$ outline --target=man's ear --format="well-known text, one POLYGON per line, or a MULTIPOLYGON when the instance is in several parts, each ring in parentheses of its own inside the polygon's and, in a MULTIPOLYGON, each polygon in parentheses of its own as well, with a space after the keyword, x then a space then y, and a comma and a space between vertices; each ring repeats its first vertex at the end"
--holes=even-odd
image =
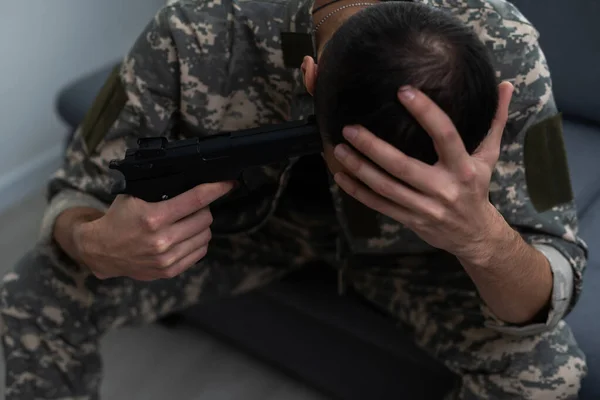
POLYGON ((306 56, 303 61, 301 68, 303 76, 304 83, 307 90, 310 95, 314 97, 314 91, 316 82, 317 74, 317 65, 312 57, 306 56))

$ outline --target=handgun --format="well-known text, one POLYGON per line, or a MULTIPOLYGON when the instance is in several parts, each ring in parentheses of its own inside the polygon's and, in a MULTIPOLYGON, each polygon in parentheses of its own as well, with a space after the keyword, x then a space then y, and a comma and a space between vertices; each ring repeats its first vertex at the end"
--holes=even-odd
POLYGON ((172 198, 201 184, 223 181, 236 181, 250 190, 249 184, 244 176, 244 172, 253 167, 259 167, 286 161, 293 158, 322 152, 322 140, 313 115, 306 119, 235 131, 218 133, 195 138, 169 141, 165 136, 138 138, 137 148, 127 148, 124 158, 110 161, 109 168, 120 172, 124 176, 115 182, 111 191, 112 195, 125 194, 136 197, 148 202, 158 202, 172 198))

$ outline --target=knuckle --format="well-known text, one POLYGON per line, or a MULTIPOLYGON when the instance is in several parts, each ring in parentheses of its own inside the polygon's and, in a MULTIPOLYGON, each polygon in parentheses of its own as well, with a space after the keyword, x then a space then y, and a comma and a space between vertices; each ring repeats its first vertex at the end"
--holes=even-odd
POLYGON ((151 242, 150 246, 153 253, 160 254, 164 253, 170 248, 171 244, 170 240, 163 236, 159 236, 161 237, 154 238, 151 242))
POLYGON ((346 165, 347 168, 354 173, 359 172, 362 167, 362 161, 353 155, 348 155, 344 161, 346 165))
POLYGON ((168 279, 170 279, 176 277, 178 274, 179 276, 179 271, 175 268, 168 268, 161 272, 161 277, 168 279))
POLYGON ((445 208, 438 207, 440 208, 435 208, 431 209, 429 214, 432 219, 435 223, 444 223, 447 217, 447 212, 445 208))
POLYGON ((467 183, 471 182, 475 180, 477 175, 477 172, 474 165, 470 163, 463 168, 462 169, 460 173, 460 178, 461 182, 467 183))
POLYGON ((155 267, 158 268, 162 269, 166 269, 172 265, 174 260, 173 260, 172 256, 162 255, 155 258, 155 267))
POLYGON ((394 159, 393 169, 391 172, 396 176, 400 177, 404 177, 409 171, 408 164, 408 158, 403 155, 400 155, 395 161, 394 159))
POLYGON ((393 185, 390 181, 385 180, 381 182, 376 186, 376 192, 381 195, 388 198, 394 193, 393 185))
POLYGON ((444 141, 454 143, 457 139, 457 133, 453 130, 448 128, 444 128, 446 129, 441 130, 439 134, 440 139, 444 141))
POLYGON ((360 197, 361 193, 357 184, 352 181, 345 181, 343 184, 343 190, 349 195, 355 198, 360 197))
POLYGON ((373 149, 373 142, 370 138, 365 135, 359 135, 356 140, 356 146, 363 152, 368 153, 372 151, 373 149))
POLYGON ((204 220, 205 218, 205 223, 210 226, 214 221, 214 218, 211 211, 209 209, 205 209, 204 220))
POLYGON ((445 203, 448 204, 454 204, 458 201, 459 197, 458 190, 455 189, 457 188, 451 187, 444 187, 446 188, 441 188, 440 192, 440 196, 445 203))
POLYGON ((158 216, 157 216, 153 214, 150 213, 142 215, 141 219, 142 225, 146 230, 153 232, 159 229, 159 224, 160 222, 158 216))
POLYGON ((193 197, 195 205, 198 209, 200 209, 206 207, 207 203, 205 194, 201 187, 197 187, 193 192, 193 197))
POLYGON ((420 231, 424 231, 427 225, 424 219, 420 218, 414 218, 411 222, 410 224, 413 228, 415 230, 418 232, 420 231))

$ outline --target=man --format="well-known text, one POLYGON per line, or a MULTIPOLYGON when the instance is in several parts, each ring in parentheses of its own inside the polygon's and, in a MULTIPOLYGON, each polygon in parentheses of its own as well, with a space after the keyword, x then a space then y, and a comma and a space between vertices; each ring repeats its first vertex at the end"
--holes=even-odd
MULTIPOLYGON (((285 68, 281 32, 309 33, 323 62, 345 46, 335 42, 344 29, 376 15, 382 4, 343 0, 332 3, 306 1, 245 3, 181 1, 164 8, 149 25, 124 61, 119 80, 113 78, 69 147, 65 164, 50 182, 50 202, 43 222, 41 243, 3 281, 1 310, 3 343, 7 367, 7 400, 30 398, 97 398, 102 373, 97 343, 103 334, 126 324, 148 322, 177 309, 260 287, 319 256, 339 268, 343 282, 399 320, 417 343, 462 377, 455 398, 575 398, 586 368, 584 357, 562 318, 577 303, 587 252, 577 235, 573 202, 554 198, 542 205, 543 186, 526 179, 524 139, 551 134, 555 114, 549 74, 533 28, 510 4, 502 1, 471 1, 467 2, 419 1, 420 10, 398 2, 380 10, 414 13, 427 7, 451 12, 473 30, 492 53, 492 63, 500 81, 510 80, 516 89, 509 113, 512 85, 499 86, 496 115, 474 117, 490 124, 490 133, 472 141, 477 148, 465 148, 470 136, 456 130, 449 116, 451 107, 444 111, 414 87, 401 87, 397 100, 430 137, 437 157, 429 162, 406 156, 408 135, 395 148, 361 126, 344 127, 344 140, 334 131, 326 132, 324 158, 337 184, 331 185, 331 196, 316 189, 310 205, 296 193, 328 182, 324 165, 310 158, 254 170, 259 190, 238 199, 231 183, 206 184, 162 203, 149 204, 135 198, 110 196, 109 160, 121 157, 129 139, 147 135, 166 135, 175 140, 185 132, 200 135, 302 118, 313 112, 311 92, 317 96, 329 68, 319 68, 309 56, 299 68, 285 68), (374 211, 350 200, 339 187, 374 211)), ((448 43, 442 40, 424 48, 445 49, 448 43)), ((357 118, 360 125, 369 126, 368 119, 357 118)))

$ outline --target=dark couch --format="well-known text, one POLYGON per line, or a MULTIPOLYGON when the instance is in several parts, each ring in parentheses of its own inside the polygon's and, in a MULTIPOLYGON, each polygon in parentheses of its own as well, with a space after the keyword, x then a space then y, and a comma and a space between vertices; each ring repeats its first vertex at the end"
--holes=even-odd
MULTIPOLYGON (((417 348, 400 339, 405 335, 396 329, 393 323, 350 294, 343 297, 337 295, 335 276, 325 274, 316 266, 301 274, 293 276, 262 291, 210 305, 192 308, 182 315, 185 320, 213 333, 334 397, 344 399, 439 398, 455 383, 455 377, 427 358, 417 348)), ((594 19, 600 14, 600 4, 596 0, 558 1, 521 0, 513 1, 540 31, 542 44, 552 70, 558 105, 564 115, 565 138, 570 164, 570 171, 579 211, 581 234, 591 249, 589 265, 586 273, 584 293, 578 306, 567 318, 588 358, 590 373, 584 383, 581 399, 588 400, 600 398, 600 324, 596 310, 596 301, 600 300, 600 259, 597 251, 600 239, 600 162, 594 158, 600 153, 600 73, 600 27, 594 19)), ((73 129, 78 125, 108 73, 108 69, 76 81, 63 91, 58 98, 59 113, 73 129)))

